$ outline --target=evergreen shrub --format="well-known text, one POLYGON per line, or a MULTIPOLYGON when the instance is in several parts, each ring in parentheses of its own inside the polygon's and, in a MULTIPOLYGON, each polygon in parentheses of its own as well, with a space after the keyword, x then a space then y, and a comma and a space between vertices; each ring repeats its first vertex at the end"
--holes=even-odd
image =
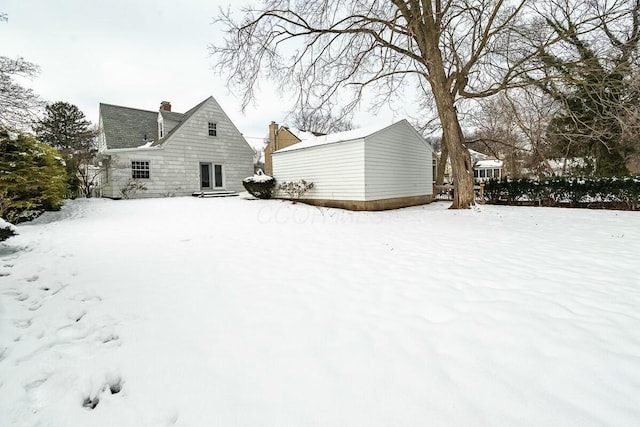
POLYGON ((541 206, 603 207, 610 207, 622 209, 637 210, 640 191, 640 177, 592 177, 586 178, 564 177, 553 177, 539 180, 531 180, 526 178, 516 179, 489 180, 485 183, 484 194, 486 202, 491 203, 513 204, 532 203, 541 206))
POLYGON ((64 162, 56 150, 25 134, 10 132, 4 129, 0 129, 0 216, 11 223, 17 223, 31 217, 33 212, 41 212, 47 210, 57 210, 61 207, 66 191, 66 172, 64 162))

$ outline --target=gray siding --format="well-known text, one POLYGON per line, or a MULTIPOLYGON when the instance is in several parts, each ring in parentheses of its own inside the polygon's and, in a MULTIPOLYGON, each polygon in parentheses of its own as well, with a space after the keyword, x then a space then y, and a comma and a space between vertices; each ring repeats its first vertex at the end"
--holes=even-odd
POLYGON ((253 151, 232 122, 213 98, 209 98, 202 106, 163 143, 161 147, 112 152, 110 164, 107 174, 108 181, 103 184, 103 195, 107 197, 121 197, 120 189, 125 186, 131 176, 131 160, 150 161, 150 178, 138 180, 146 186, 147 190, 136 194, 131 197, 158 197, 187 195, 200 190, 200 163, 223 164, 224 190, 243 191, 242 180, 253 173, 253 151), (217 137, 208 136, 208 122, 215 122, 217 126, 217 137))
MULTIPOLYGON (((297 181, 303 179, 314 184, 314 188, 304 195, 304 198, 313 199, 352 200, 360 201, 365 200, 364 183, 364 140, 359 140, 319 146, 273 154, 273 174, 277 184, 287 181, 297 181)), ((286 194, 278 193, 278 197, 286 197, 286 194)))
POLYGON ((365 154, 366 200, 379 200, 391 198, 429 195, 433 194, 432 179, 432 150, 420 135, 405 121, 401 121, 365 139, 365 154))

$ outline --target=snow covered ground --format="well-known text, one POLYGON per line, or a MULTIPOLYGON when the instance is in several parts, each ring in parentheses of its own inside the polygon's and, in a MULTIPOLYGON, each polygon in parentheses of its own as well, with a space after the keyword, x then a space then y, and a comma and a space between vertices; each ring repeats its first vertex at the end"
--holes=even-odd
POLYGON ((0 426, 14 426, 622 426, 640 425, 640 215, 636 212, 485 206, 470 211, 449 211, 447 202, 379 213, 359 213, 274 201, 249 200, 242 197, 217 199, 186 198, 119 201, 93 199, 70 201, 63 209, 17 228, 20 235, 0 244, 0 426))

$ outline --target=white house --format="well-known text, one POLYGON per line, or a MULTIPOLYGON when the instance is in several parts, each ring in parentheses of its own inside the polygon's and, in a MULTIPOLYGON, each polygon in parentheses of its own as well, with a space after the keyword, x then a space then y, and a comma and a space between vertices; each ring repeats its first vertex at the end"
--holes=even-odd
POLYGON ((473 166, 474 176, 474 182, 484 182, 490 179, 501 179, 504 163, 502 160, 492 159, 488 159, 476 160, 473 166))
MULTIPOLYGON (((504 175, 504 162, 501 160, 493 158, 485 154, 469 149, 470 156, 473 164, 474 182, 477 183, 488 181, 490 179, 501 179, 504 175)), ((447 159, 444 174, 444 182, 449 184, 453 182, 452 172, 450 159, 447 159)))
POLYGON ((253 151, 241 134, 213 97, 209 97, 183 114, 171 111, 171 103, 164 101, 157 112, 100 103, 99 126, 99 158, 104 171, 101 177, 100 196, 113 198, 130 197, 159 197, 198 194, 217 195, 243 191, 242 179, 253 174, 253 151))
MULTIPOLYGON (((432 148, 425 140, 405 119, 391 125, 359 129, 322 136, 310 136, 297 143, 272 153, 273 175, 277 183, 303 180, 314 183, 314 187, 302 197, 303 201, 312 204, 358 210, 382 210, 424 204, 433 200, 432 148)), ((281 192, 277 192, 276 197, 287 197, 281 192)))

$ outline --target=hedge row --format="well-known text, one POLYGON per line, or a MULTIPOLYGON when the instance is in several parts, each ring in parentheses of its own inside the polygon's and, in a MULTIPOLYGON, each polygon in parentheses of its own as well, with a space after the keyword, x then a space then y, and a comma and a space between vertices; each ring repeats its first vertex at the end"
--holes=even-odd
POLYGON ((633 210, 638 210, 638 196, 640 192, 640 177, 608 178, 577 178, 555 177, 541 180, 531 180, 526 178, 516 179, 489 180, 485 183, 484 196, 486 202, 491 203, 521 204, 525 203, 546 206, 601 207, 608 207, 633 210))

